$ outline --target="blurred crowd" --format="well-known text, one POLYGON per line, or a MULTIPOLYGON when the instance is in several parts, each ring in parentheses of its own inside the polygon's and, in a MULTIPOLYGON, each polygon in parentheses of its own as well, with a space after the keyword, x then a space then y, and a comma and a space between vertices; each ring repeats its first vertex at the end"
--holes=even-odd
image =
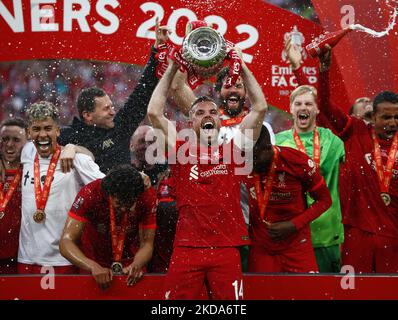
MULTIPOLYGON (((142 67, 126 64, 95 61, 61 60, 35 60, 4 63, 0 63, 0 104, 3 109, 0 113, 0 121, 8 117, 16 116, 24 118, 26 109, 30 104, 40 100, 52 102, 61 110, 61 125, 66 125, 72 122, 73 117, 77 116, 76 99, 81 88, 95 86, 103 88, 112 98, 116 109, 122 106, 128 95, 135 86, 142 72, 142 67)), ((310 0, 301 1, 285 0, 268 0, 268 2, 316 22, 317 18, 310 0)), ((277 132, 291 126, 290 118, 286 116, 281 117, 279 110, 271 109, 267 120, 272 124, 277 132), (275 118, 278 123, 272 123, 275 118)), ((202 86, 201 91, 214 95, 213 89, 209 86, 202 86)), ((168 107, 166 112, 170 115, 175 112, 175 108, 168 107)), ((177 120, 183 116, 178 113, 173 115, 177 120)))

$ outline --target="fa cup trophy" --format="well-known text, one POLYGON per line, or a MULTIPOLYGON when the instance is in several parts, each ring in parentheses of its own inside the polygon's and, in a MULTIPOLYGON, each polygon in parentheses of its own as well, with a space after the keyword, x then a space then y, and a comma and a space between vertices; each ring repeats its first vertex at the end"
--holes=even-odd
POLYGON ((190 64, 197 75, 204 79, 208 78, 216 74, 223 67, 225 58, 227 57, 227 43, 223 36, 216 30, 207 25, 204 21, 192 21, 187 24, 187 32, 182 45, 182 57, 190 64))
POLYGON ((193 89, 203 82, 203 80, 217 74, 228 60, 229 70, 225 84, 228 87, 234 85, 239 77, 242 69, 242 61, 239 55, 236 51, 232 42, 225 40, 223 36, 204 21, 190 21, 186 27, 186 35, 183 41, 182 47, 176 46, 169 41, 168 42, 158 46, 158 52, 156 56, 158 63, 156 73, 159 78, 162 76, 168 65, 167 58, 171 59, 180 65, 181 70, 188 73, 187 80, 189 85, 193 89))

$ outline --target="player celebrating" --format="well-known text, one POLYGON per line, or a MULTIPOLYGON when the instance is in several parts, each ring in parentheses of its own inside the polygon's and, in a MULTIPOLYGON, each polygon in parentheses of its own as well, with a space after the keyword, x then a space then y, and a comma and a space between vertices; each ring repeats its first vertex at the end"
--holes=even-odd
MULTIPOLYGON (((165 136, 169 150, 176 150, 176 154, 184 154, 189 162, 178 162, 173 167, 173 175, 176 180, 176 198, 179 215, 173 253, 165 282, 165 299, 197 299, 205 282, 211 299, 243 299, 242 274, 238 246, 248 245, 248 236, 240 205, 240 179, 235 174, 236 165, 232 162, 223 161, 223 151, 237 144, 239 153, 242 146, 236 137, 230 144, 218 145, 218 135, 221 124, 217 105, 209 97, 200 97, 193 104, 190 111, 190 124, 196 137, 188 143, 190 150, 183 151, 182 144, 176 143, 177 130, 165 116, 163 112, 168 90, 177 69, 172 62, 152 95, 148 109, 148 115, 154 127, 161 130, 165 136)), ((255 140, 258 136, 267 107, 266 101, 260 87, 246 65, 243 65, 243 77, 254 107, 241 123, 240 138, 244 138, 243 131, 250 128, 255 140)))
POLYGON ((254 149, 254 161, 253 190, 256 196, 251 213, 251 224, 250 233, 252 242, 249 254, 249 272, 283 272, 300 273, 317 272, 317 267, 314 252, 312 247, 309 223, 330 207, 331 199, 328 190, 316 164, 305 154, 289 147, 273 147, 267 130, 264 126, 254 149), (308 191, 315 202, 308 208, 305 195, 308 191))
POLYGON ((0 127, 0 142, 1 160, 5 169, 5 183, 0 183, 0 244, 1 248, 0 253, 0 274, 13 274, 17 273, 17 264, 18 242, 21 219, 21 187, 20 183, 22 175, 22 170, 20 162, 21 151, 27 140, 26 131, 26 125, 22 119, 14 118, 4 120, 0 127))
POLYGON ((67 260, 62 257, 59 251, 59 242, 69 209, 77 193, 84 184, 104 176, 99 170, 98 166, 89 156, 82 154, 76 154, 73 163, 74 169, 67 173, 62 172, 59 159, 61 152, 61 147, 56 143, 60 132, 59 121, 59 113, 53 104, 43 101, 31 105, 27 111, 28 125, 28 131, 33 143, 26 144, 22 152, 21 161, 23 167, 22 190, 22 215, 18 257, 18 273, 40 273, 41 267, 46 266, 54 267, 54 273, 74 273, 75 269, 67 260))
MULTIPOLYGON (((343 175, 340 175, 340 194, 345 235, 345 239, 342 250, 342 264, 353 266, 356 272, 365 273, 398 273, 398 222, 396 212, 398 212, 398 176, 395 169, 398 165, 397 149, 398 141, 398 95, 388 91, 382 92, 373 99, 373 110, 371 122, 366 122, 354 116, 349 116, 341 109, 332 102, 329 81, 329 70, 331 62, 331 47, 320 58, 320 100, 319 104, 323 122, 335 132, 344 142, 346 154, 346 162, 343 168, 343 175)), ((299 64, 294 67, 296 76, 300 84, 305 83, 305 78, 299 64)), ((300 61, 298 54, 295 61, 300 61)))
MULTIPOLYGON (((319 168, 324 178, 330 192, 332 199, 332 204, 329 209, 311 223, 311 235, 318 266, 320 272, 330 272, 339 273, 341 268, 340 244, 344 242, 344 229, 342 223, 338 185, 339 170, 340 164, 344 159, 345 154, 343 142, 328 129, 316 125, 316 118, 319 112, 317 105, 317 92, 315 88, 311 86, 306 85, 297 87, 291 94, 290 99, 290 108, 293 118, 293 128, 276 134, 277 145, 285 146, 297 149, 310 156, 319 168)), ((308 206, 314 202, 311 198, 307 198, 308 206)))
POLYGON ((132 285, 142 277, 146 266, 152 255, 156 224, 156 194, 152 187, 144 191, 144 183, 141 174, 134 168, 128 165, 122 165, 114 168, 101 180, 97 180, 82 188, 70 210, 61 241, 60 245, 61 253, 76 266, 91 273, 100 287, 105 290, 111 285, 112 275, 128 274, 127 284, 132 285), (80 240, 82 243, 81 250, 79 246, 80 240))

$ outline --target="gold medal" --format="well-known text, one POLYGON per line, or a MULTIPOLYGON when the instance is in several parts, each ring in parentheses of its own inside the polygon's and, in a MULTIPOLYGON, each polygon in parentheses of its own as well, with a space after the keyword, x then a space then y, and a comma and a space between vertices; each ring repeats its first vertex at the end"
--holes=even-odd
POLYGON ((33 218, 33 220, 37 223, 41 223, 45 220, 46 216, 45 212, 42 210, 38 210, 34 213, 33 218))
POLYGON ((5 213, 4 212, 0 212, 0 220, 4 217, 5 213))
POLYGON ((123 275, 123 267, 121 263, 119 262, 113 262, 111 266, 111 268, 113 275, 123 275))
POLYGON ((391 202, 391 196, 387 193, 381 193, 380 195, 382 199, 386 206, 389 206, 391 202))

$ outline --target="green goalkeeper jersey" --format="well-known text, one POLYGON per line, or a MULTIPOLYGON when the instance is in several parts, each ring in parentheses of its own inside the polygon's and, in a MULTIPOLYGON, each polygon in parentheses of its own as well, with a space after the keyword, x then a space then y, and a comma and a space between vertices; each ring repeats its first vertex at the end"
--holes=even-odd
MULTIPOLYGON (((321 149, 320 169, 331 195, 332 201, 331 207, 311 223, 312 242, 314 247, 325 247, 340 244, 344 241, 344 230, 342 222, 338 183, 340 162, 344 161, 345 153, 344 144, 341 139, 332 133, 329 129, 318 127, 321 149)), ((276 135, 276 144, 282 146, 298 149, 293 136, 293 129, 281 132, 276 135)), ((314 132, 298 133, 308 156, 313 158, 313 144, 314 132)), ((315 201, 307 194, 307 202, 309 206, 315 201)))

